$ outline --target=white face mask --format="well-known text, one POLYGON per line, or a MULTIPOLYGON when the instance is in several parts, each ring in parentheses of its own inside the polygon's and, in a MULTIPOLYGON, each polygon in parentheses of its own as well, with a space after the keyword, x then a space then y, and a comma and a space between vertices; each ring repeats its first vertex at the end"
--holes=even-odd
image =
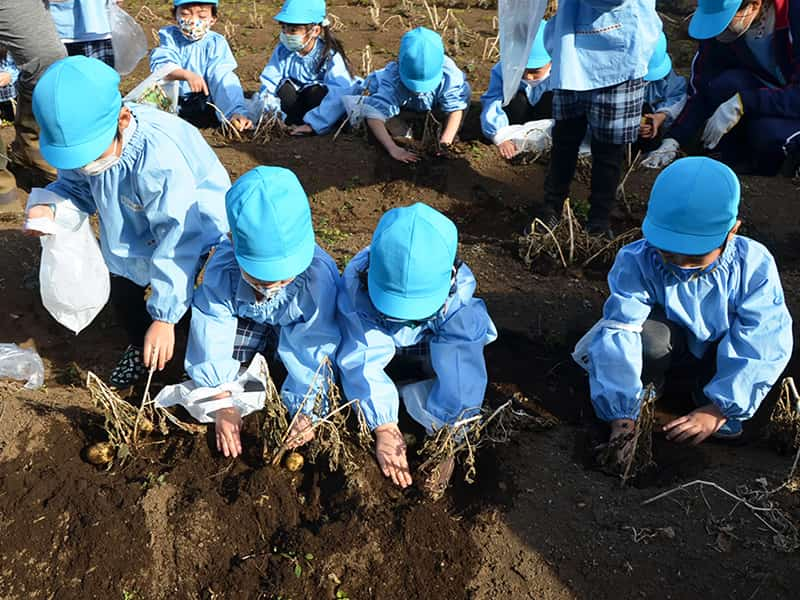
POLYGON ((122 154, 117 155, 117 147, 119 143, 119 139, 115 138, 113 150, 109 156, 97 159, 91 162, 79 169, 84 175, 91 176, 95 176, 103 173, 118 163, 122 154))
POLYGON ((309 41, 305 34, 288 34, 281 32, 279 36, 281 43, 289 50, 293 52, 300 52, 305 48, 309 41))
POLYGON ((280 293, 284 291, 289 284, 265 286, 258 285, 246 278, 244 278, 247 283, 266 300, 269 301, 275 299, 280 293))

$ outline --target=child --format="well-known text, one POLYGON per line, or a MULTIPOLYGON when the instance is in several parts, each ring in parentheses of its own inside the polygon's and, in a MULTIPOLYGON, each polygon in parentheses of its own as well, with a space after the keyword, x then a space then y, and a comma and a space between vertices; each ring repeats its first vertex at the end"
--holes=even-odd
POLYGON ((545 33, 545 45, 553 59, 551 74, 553 94, 553 113, 555 120, 550 164, 544 186, 544 208, 540 216, 551 228, 557 224, 575 172, 579 147, 588 127, 591 132, 592 169, 587 230, 592 234, 611 235, 609 218, 620 179, 625 146, 636 141, 639 134, 648 62, 661 30, 661 23, 655 9, 655 0, 620 0, 610 1, 562 0, 545 33))
POLYGON ((111 36, 111 29, 108 17, 107 3, 117 0, 49 0, 48 5, 59 36, 66 49, 69 56, 82 55, 100 60, 114 68, 114 55, 111 36))
POLYGON ((205 2, 194 2, 190 0, 174 0, 174 14, 178 24, 162 28, 159 32, 160 45, 151 52, 150 67, 153 72, 166 66, 173 68, 164 80, 180 81, 179 115, 199 127, 216 126, 220 120, 216 110, 207 103, 212 102, 239 131, 252 128, 252 122, 245 116, 246 110, 242 86, 235 72, 237 64, 225 37, 211 30, 217 19, 218 0, 209 0, 205 2))
POLYGON ((680 147, 693 144, 698 137, 705 148, 719 151, 722 161, 743 172, 772 176, 778 172, 785 157, 784 147, 791 136, 800 129, 800 89, 798 85, 800 69, 800 2, 796 0, 700 0, 689 26, 690 35, 699 40, 698 50, 692 63, 691 84, 692 93, 684 109, 659 149, 660 158, 656 166, 663 166, 674 160, 680 147))
MULTIPOLYGON (((336 316, 336 298, 339 273, 334 260, 315 243, 308 200, 296 176, 286 168, 260 166, 243 175, 227 193, 227 211, 233 241, 225 240, 219 245, 204 271, 203 283, 194 294, 191 325, 186 360, 186 371, 198 386, 221 389, 235 381, 242 363, 248 363, 256 352, 263 351, 270 336, 277 337, 277 354, 289 372, 280 394, 291 415, 300 410, 304 415, 296 420, 289 445, 293 447, 309 441, 314 433, 306 431, 311 423, 309 416, 314 407, 315 395, 307 392, 314 387, 324 390, 325 381, 316 381, 315 374, 326 357, 333 362, 341 338, 336 316)), ((218 448, 226 457, 241 454, 239 431, 243 411, 234 395, 224 391, 221 397, 230 397, 230 406, 214 412, 218 448)))
POLYGON ((544 47, 544 31, 548 21, 542 21, 540 25, 517 93, 507 106, 503 107, 503 88, 502 65, 499 61, 491 70, 489 86, 487 91, 481 98, 482 109, 481 122, 483 134, 496 145, 501 156, 510 160, 520 151, 509 136, 512 130, 509 125, 520 125, 536 120, 552 118, 552 92, 550 88, 550 77, 551 59, 544 47))
POLYGON ((363 99, 363 112, 370 130, 375 137, 394 159, 406 163, 419 161, 418 155, 397 145, 386 127, 391 127, 400 136, 407 135, 407 126, 403 119, 434 111, 445 121, 439 142, 444 145, 452 144, 462 124, 465 112, 469 105, 471 90, 464 74, 449 57, 445 56, 441 37, 433 31, 420 27, 402 35, 398 60, 369 76, 367 83, 370 95, 363 99))
POLYGON ((272 111, 280 114, 290 129, 291 135, 316 134, 321 135, 329 132, 345 113, 340 97, 349 90, 356 81, 342 45, 333 34, 326 16, 325 0, 287 0, 275 20, 281 24, 280 42, 260 76, 261 88, 253 102, 252 119, 256 122, 264 111, 272 111))
POLYGON ((692 366, 704 386, 694 394, 695 409, 663 426, 669 440, 698 444, 710 436, 733 438, 742 435, 742 422, 752 416, 789 361, 793 345, 792 326, 774 259, 763 245, 737 234, 741 222, 738 218, 741 185, 729 167, 706 157, 683 158, 664 170, 655 181, 643 226, 644 238, 621 249, 608 278, 610 294, 585 356, 588 366, 592 402, 598 417, 611 425, 611 441, 633 432, 645 384, 653 383, 658 393, 671 366, 692 366))
MULTIPOLYGON (((431 433, 434 429, 477 414, 482 404, 487 381, 483 348, 498 336, 483 301, 473 297, 477 283, 470 269, 456 257, 458 233, 455 226, 448 218, 425 204, 418 203, 411 206, 392 209, 383 215, 374 233, 371 245, 357 254, 345 269, 338 299, 338 311, 343 341, 337 357, 344 391, 349 398, 360 398, 367 423, 376 434, 376 455, 384 475, 403 488, 411 484, 405 445, 398 424, 399 395, 403 399, 409 414, 431 433), (430 378, 398 388, 385 371, 388 364, 414 360, 430 378)), ((453 461, 447 460, 428 484, 434 492, 446 485, 452 473, 453 461)))
POLYGON ((13 58, 5 46, 0 46, 0 117, 4 121, 13 122, 15 113, 14 104, 17 96, 16 83, 19 75, 19 71, 13 58))
POLYGON ((647 83, 645 90, 642 124, 640 129, 638 147, 646 152, 658 147, 665 133, 680 114, 687 101, 687 86, 685 78, 677 75, 672 68, 672 62, 667 50, 667 42, 666 37, 662 31, 648 66, 648 71, 644 78, 647 83))
POLYGON ((111 301, 128 333, 129 344, 109 381, 118 388, 135 384, 148 366, 162 368, 171 358, 174 346, 174 326, 189 308, 196 278, 203 257, 228 229, 223 197, 230 185, 226 171, 197 129, 176 117, 149 106, 136 105, 122 106, 117 72, 98 60, 79 56, 59 60, 46 71, 34 90, 33 111, 41 128, 40 143, 44 158, 58 169, 58 179, 44 190, 34 188, 29 199, 28 218, 58 218, 60 202, 71 202, 82 212, 99 215, 101 248, 111 275, 111 301), (145 287, 151 291, 145 303, 145 287))

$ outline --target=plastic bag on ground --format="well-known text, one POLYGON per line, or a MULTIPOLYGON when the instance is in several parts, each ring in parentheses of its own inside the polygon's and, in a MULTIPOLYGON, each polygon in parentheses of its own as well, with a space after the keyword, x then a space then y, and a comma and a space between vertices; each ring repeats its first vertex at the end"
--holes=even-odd
POLYGON ((180 88, 178 81, 165 81, 164 77, 172 71, 173 67, 165 65, 154 72, 136 86, 123 98, 123 102, 131 102, 151 105, 162 110, 173 114, 177 114, 180 88))
POLYGON ((21 348, 15 344, 3 342, 0 346, 0 378, 8 378, 27 381, 23 388, 34 390, 42 386, 44 382, 44 366, 41 358, 35 350, 21 348))
POLYGON ((139 62, 147 53, 148 48, 146 35, 140 25, 126 12, 118 6, 115 0, 111 0, 108 5, 108 17, 111 30, 111 36, 116 71, 122 75, 128 75, 134 70, 139 62))
POLYGON ((213 423, 215 419, 214 413, 223 408, 236 407, 243 417, 264 407, 266 398, 267 380, 269 373, 266 361, 263 356, 257 353, 246 370, 242 369, 236 381, 214 388, 198 387, 192 380, 164 387, 154 400, 156 406, 165 407, 182 405, 196 421, 206 423, 213 423), (232 395, 222 399, 213 398, 226 390, 232 395))
POLYGON ((547 6, 547 0, 499 0, 498 5, 499 29, 499 42, 501 57, 503 84, 504 105, 508 104, 516 93, 527 64, 532 45, 547 6))

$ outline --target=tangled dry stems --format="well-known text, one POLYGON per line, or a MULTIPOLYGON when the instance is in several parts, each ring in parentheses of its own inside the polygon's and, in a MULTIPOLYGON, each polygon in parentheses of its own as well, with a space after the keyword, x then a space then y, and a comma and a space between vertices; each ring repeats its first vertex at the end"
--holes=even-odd
MULTIPOLYGON (((771 414, 768 435, 769 439, 782 450, 800 449, 800 397, 792 377, 787 377, 782 380, 779 398, 771 414)), ((800 480, 796 480, 795 486, 800 489, 800 480)))
POLYGON ((276 111, 263 111, 253 130, 251 136, 252 141, 263 144, 289 135, 289 129, 276 111))

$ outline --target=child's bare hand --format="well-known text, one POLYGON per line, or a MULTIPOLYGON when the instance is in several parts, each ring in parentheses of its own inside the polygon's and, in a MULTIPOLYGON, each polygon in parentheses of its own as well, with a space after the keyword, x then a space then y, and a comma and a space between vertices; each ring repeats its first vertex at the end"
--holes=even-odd
POLYGON ((698 445, 719 429, 727 420, 716 405, 708 404, 670 422, 663 426, 663 431, 667 432, 666 439, 680 443, 688 442, 694 445, 698 445))
POLYGON ((253 124, 251 120, 245 116, 240 114, 234 114, 230 120, 232 125, 239 131, 249 130, 253 128, 253 124))
POLYGON ((189 85, 192 92, 198 93, 202 93, 208 97, 209 93, 208 87, 203 77, 198 74, 191 71, 186 71, 185 80, 189 85))
MULTIPOLYGON (((35 205, 28 210, 26 216, 27 220, 42 218, 45 218, 51 220, 55 220, 55 213, 52 207, 45 205, 35 205)), ((43 233, 39 231, 29 229, 23 224, 23 234, 33 237, 42 237, 43 233)))
POLYGON ((166 363, 170 361, 173 355, 175 339, 174 330, 174 324, 156 320, 149 326, 144 339, 143 360, 144 364, 149 368, 158 368, 159 371, 164 369, 166 363))
POLYGON ((2 71, 1 73, 0 71, 0 86, 6 86, 10 84, 12 79, 11 74, 6 71, 2 71))
POLYGON ((618 419, 610 422, 610 426, 611 430, 609 438, 609 446, 613 446, 618 445, 615 451, 615 459, 618 464, 626 464, 630 458, 633 447, 633 435, 635 431, 635 422, 630 419, 618 419), (629 440, 623 441, 625 436, 629 436, 629 440))
POLYGON ((513 158, 518 152, 515 144, 511 140, 507 140, 497 145, 500 155, 505 159, 509 160, 513 158))
POLYGON ((399 146, 395 146, 394 148, 389 149, 389 153, 394 159, 404 163, 413 163, 418 161, 420 157, 415 153, 404 149, 399 146))
POLYGON ((242 452, 242 448, 240 434, 242 419, 238 410, 233 407, 218 409, 215 413, 215 426, 217 449, 227 457, 237 458, 242 452))
POLYGON ((302 125, 294 125, 289 128, 289 134, 293 136, 312 135, 314 131, 312 127, 306 123, 302 125))
POLYGON ((378 427, 374 431, 376 438, 376 456, 380 467, 384 475, 391 478, 394 483, 402 488, 408 487, 412 482, 406 454, 406 445, 402 435, 396 423, 388 423, 378 427))
POLYGON ((286 448, 291 449, 297 448, 311 441, 314 437, 314 431, 311 429, 312 423, 311 419, 305 414, 301 414, 295 421, 291 428, 286 441, 286 448))

